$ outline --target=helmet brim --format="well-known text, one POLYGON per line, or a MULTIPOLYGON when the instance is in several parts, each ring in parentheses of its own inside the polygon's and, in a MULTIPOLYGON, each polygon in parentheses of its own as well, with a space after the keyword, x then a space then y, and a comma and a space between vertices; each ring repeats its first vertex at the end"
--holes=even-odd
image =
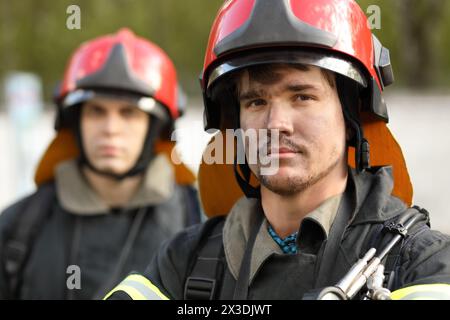
POLYGON ((126 92, 120 92, 112 90, 90 89, 79 89, 70 93, 63 99, 62 106, 63 111, 96 98, 102 98, 118 100, 123 100, 135 106, 141 110, 152 115, 153 115, 162 120, 168 120, 169 116, 165 107, 156 100, 154 98, 126 92))
POLYGON ((289 64, 298 65, 298 64, 315 66, 342 75, 355 81, 365 88, 368 86, 367 78, 356 64, 332 54, 328 52, 287 49, 288 50, 266 51, 256 52, 245 55, 240 55, 227 59, 222 63, 212 68, 209 74, 206 86, 207 90, 222 77, 251 66, 270 64, 289 64))

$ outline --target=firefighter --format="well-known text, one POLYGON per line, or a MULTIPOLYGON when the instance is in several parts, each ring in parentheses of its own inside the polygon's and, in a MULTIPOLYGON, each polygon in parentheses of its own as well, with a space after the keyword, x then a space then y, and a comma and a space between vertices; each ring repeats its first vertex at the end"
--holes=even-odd
POLYGON ((35 193, 9 207, 0 217, 0 246, 1 258, 0 281, 0 299, 101 299, 121 278, 133 270, 142 272, 161 243, 185 227, 200 221, 200 210, 194 185, 195 177, 187 168, 172 159, 174 143, 170 140, 175 121, 184 111, 179 102, 179 91, 174 64, 163 50, 148 40, 137 36, 130 29, 121 29, 115 34, 105 35, 83 43, 74 53, 69 62, 58 95, 54 98, 58 108, 56 123, 57 135, 42 159, 35 176, 38 188, 35 193))
MULTIPOLYGON (((229 0, 222 6, 213 25, 206 53, 201 82, 205 105, 205 129, 240 129, 244 132, 266 130, 253 145, 268 149, 268 159, 279 165, 275 173, 265 174, 263 160, 251 161, 251 144, 246 137, 238 139, 236 147, 245 149, 245 163, 234 157, 234 164, 202 164, 199 174, 200 192, 205 212, 212 218, 202 225, 193 227, 179 234, 162 248, 144 274, 131 274, 106 297, 112 299, 298 299, 309 298, 312 290, 334 286, 370 248, 380 248, 387 234, 396 233, 404 238, 389 253, 384 261, 386 287, 393 291, 390 297, 398 299, 450 298, 450 237, 430 229, 426 212, 418 208, 411 209, 412 188, 400 148, 386 126, 389 117, 381 91, 394 81, 388 51, 370 31, 365 14, 354 0, 229 0), (411 211, 422 217, 408 230, 400 223, 411 211)), ((363 291, 351 297, 355 299, 365 298, 363 291)))

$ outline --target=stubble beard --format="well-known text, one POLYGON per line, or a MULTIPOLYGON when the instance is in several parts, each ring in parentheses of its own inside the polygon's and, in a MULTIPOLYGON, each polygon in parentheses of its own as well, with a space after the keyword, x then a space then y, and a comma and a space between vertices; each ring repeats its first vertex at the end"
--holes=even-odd
POLYGON ((327 176, 339 165, 341 158, 336 156, 335 159, 324 169, 319 172, 314 172, 310 173, 304 177, 300 176, 289 176, 283 179, 277 179, 277 175, 264 175, 258 174, 258 178, 262 185, 274 193, 287 197, 297 194, 306 190, 327 176))

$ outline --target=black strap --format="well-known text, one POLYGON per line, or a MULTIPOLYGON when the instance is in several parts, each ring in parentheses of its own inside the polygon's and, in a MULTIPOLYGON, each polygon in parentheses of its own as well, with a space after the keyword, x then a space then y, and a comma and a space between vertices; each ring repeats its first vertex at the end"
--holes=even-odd
POLYGON ((201 210, 198 199, 198 192, 194 187, 190 185, 180 186, 182 191, 183 198, 185 206, 185 227, 190 226, 201 222, 201 210))
POLYGON ((250 183, 251 175, 251 171, 247 163, 237 165, 237 159, 235 159, 233 164, 234 168, 234 174, 237 182, 247 198, 259 198, 261 197, 260 192, 260 186, 256 187, 253 187, 250 183), (239 166, 240 170, 244 176, 244 178, 242 178, 239 172, 238 168, 239 166))
POLYGON ((216 220, 210 219, 211 222, 215 223, 206 238, 201 245, 198 253, 195 258, 194 266, 189 276, 187 277, 184 290, 184 300, 211 300, 215 299, 219 290, 224 269, 224 255, 222 231, 224 225, 223 220, 216 220))
POLYGON ((23 270, 32 248, 34 240, 41 228, 45 220, 50 214, 53 203, 56 196, 54 184, 50 183, 41 186, 33 196, 29 200, 23 212, 18 213, 18 217, 14 223, 11 233, 5 243, 5 248, 3 254, 4 267, 9 280, 8 287, 10 298, 18 298, 19 292, 19 288, 21 283, 23 270))
MULTIPOLYGON (((240 159, 238 159, 238 155, 241 153, 245 154, 245 134, 242 129, 238 129, 236 138, 237 138, 236 146, 238 150, 234 159, 233 165, 234 173, 236 180, 241 189, 244 193, 247 198, 255 198, 259 199, 261 197, 260 190, 260 186, 254 187, 250 184, 251 176, 252 172, 247 162, 246 156, 244 159, 244 163, 240 163, 240 159), (244 177, 241 177, 240 171, 244 177)), ((240 128, 239 119, 239 115, 236 118, 235 128, 240 128)))
POLYGON ((263 214, 257 211, 256 220, 253 224, 249 237, 241 264, 239 272, 233 297, 233 300, 245 300, 248 298, 248 294, 250 274, 251 260, 252 256, 252 252, 256 238, 262 224, 263 220, 263 214))
MULTIPOLYGON (((384 260, 387 264, 385 267, 385 285, 389 289, 393 282, 393 273, 395 273, 395 267, 399 259, 403 241, 398 240, 410 239, 416 235, 419 231, 411 232, 411 228, 420 223, 425 221, 429 225, 429 218, 427 210, 414 207, 406 210, 395 217, 384 222, 382 226, 376 228, 374 233, 368 241, 365 252, 371 248, 377 248, 377 257, 384 260)), ((335 250, 337 255, 337 253, 340 242, 339 236, 343 231, 331 235, 326 244, 318 275, 316 275, 316 283, 315 288, 319 288, 327 284, 326 276, 334 266, 334 260, 336 256, 326 253, 335 250)), ((306 294, 306 299, 316 299, 321 290, 316 290, 306 294)), ((340 222, 336 227, 339 231, 346 224, 339 218, 340 222)), ((340 212, 345 212, 345 208, 341 208, 340 212)), ((335 221, 333 227, 335 226, 337 221, 335 221)), ((331 289, 329 287, 324 289, 331 289)), ((347 297, 343 295, 344 299, 347 297)))
POLYGON ((366 169, 370 168, 370 150, 369 142, 364 137, 364 132, 360 122, 358 108, 359 110, 358 104, 360 93, 359 85, 355 82, 348 79, 342 76, 337 76, 336 79, 339 97, 342 107, 343 114, 347 124, 351 126, 354 132, 354 136, 350 142, 351 145, 355 147, 355 167, 358 172, 361 172, 366 169))
POLYGON ((126 240, 118 258, 118 260, 111 274, 105 282, 99 289, 93 298, 96 300, 102 299, 110 289, 114 287, 120 279, 122 271, 129 256, 131 252, 138 235, 147 212, 147 210, 153 210, 153 206, 149 209, 146 207, 142 207, 138 209, 138 210, 133 220, 126 240))
POLYGON ((392 248, 382 261, 385 268, 384 275, 385 275, 384 286, 388 289, 393 289, 398 265, 400 261, 401 253, 405 249, 406 245, 421 229, 411 232, 411 228, 420 222, 429 223, 429 213, 424 209, 415 206, 411 208, 408 208, 394 217, 375 227, 375 230, 368 240, 365 246, 363 252, 367 252, 370 248, 376 248, 378 254, 381 249, 397 235, 401 235, 402 239, 392 248), (418 214, 418 216, 415 223, 407 230, 404 225, 418 214))
POLYGON ((377 251, 388 241, 385 240, 389 239, 398 234, 402 235, 402 239, 398 244, 394 246, 384 260, 385 271, 384 272, 385 277, 384 282, 384 286, 389 289, 393 288, 398 265, 400 261, 401 252, 405 249, 406 243, 416 235, 420 229, 416 230, 416 232, 410 232, 411 228, 415 225, 422 222, 429 226, 429 214, 425 209, 414 206, 406 210, 399 215, 385 222, 382 229, 376 237, 378 238, 378 244, 376 245, 377 251), (404 226, 407 221, 416 215, 419 215, 415 223, 407 230, 405 230, 404 226))
POLYGON ((341 204, 336 217, 331 227, 328 238, 325 243, 322 255, 315 273, 315 281, 314 288, 318 288, 329 285, 329 278, 332 273, 339 250, 344 232, 350 220, 352 211, 350 205, 351 201, 349 199, 351 192, 346 192, 341 200, 341 204))

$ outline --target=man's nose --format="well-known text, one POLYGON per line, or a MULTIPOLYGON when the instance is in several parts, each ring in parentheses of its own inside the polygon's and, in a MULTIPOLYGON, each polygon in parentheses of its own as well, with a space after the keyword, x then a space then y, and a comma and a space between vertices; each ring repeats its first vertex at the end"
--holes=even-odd
POLYGON ((272 130, 278 130, 284 133, 289 134, 293 133, 292 117, 289 114, 289 107, 282 102, 275 102, 270 105, 269 110, 267 116, 267 129, 272 130))
POLYGON ((121 117, 117 114, 113 112, 110 112, 105 116, 103 126, 103 130, 106 134, 111 135, 115 134, 119 132, 120 132, 122 125, 122 121, 121 117))

